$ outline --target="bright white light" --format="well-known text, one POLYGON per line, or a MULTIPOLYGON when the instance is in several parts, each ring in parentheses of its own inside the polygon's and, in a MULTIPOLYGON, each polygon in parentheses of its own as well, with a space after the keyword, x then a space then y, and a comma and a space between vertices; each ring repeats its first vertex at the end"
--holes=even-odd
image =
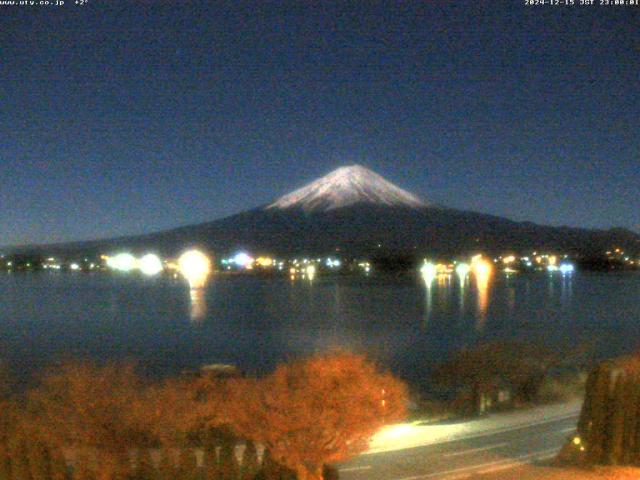
POLYGON ((575 270, 575 268, 573 264, 566 263, 562 263, 559 268, 559 269, 562 274, 566 274, 571 273, 575 270))
POLYGON ((232 261, 237 265, 241 267, 245 268, 253 262, 253 258, 246 253, 244 252, 240 252, 233 257, 232 261))
POLYGON ((134 256, 128 253, 121 253, 113 257, 109 257, 107 260, 107 265, 112 269, 121 271, 126 272, 133 270, 136 266, 136 260, 134 256))
POLYGON ((423 279, 427 285, 431 285, 432 282, 436 276, 437 272, 436 264, 435 266, 432 262, 425 261, 420 270, 423 279))
POLYGON ((190 250, 181 255, 178 261, 179 271, 185 277, 189 283, 191 288, 203 288, 211 269, 211 263, 209 258, 203 253, 197 250, 190 250))
POLYGON ((145 255, 139 260, 138 265, 140 269, 143 274, 151 276, 155 275, 159 273, 163 270, 163 266, 160 259, 157 255, 149 253, 145 255))
POLYGON ((471 268, 468 264, 464 263, 460 263, 455 267, 456 272, 460 278, 464 280, 468 274, 471 268))
POLYGON ((547 271, 552 272, 558 271, 559 268, 555 265, 548 265, 547 267, 547 271))
POLYGON ((75 263, 71 263, 73 264, 70 264, 70 269, 75 271, 80 270, 80 268, 79 264, 75 263))

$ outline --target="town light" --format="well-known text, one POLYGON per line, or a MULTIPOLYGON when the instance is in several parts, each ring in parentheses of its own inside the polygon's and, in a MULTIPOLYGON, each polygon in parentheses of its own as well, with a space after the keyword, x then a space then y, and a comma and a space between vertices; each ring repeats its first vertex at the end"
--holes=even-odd
POLYGON ((480 256, 475 256, 472 260, 471 268, 476 276, 483 277, 488 277, 491 273, 493 268, 490 262, 484 259, 480 256))
POLYGON ((437 272, 436 266, 432 263, 425 260, 420 270, 423 279, 429 287, 436 276, 437 272))
POLYGON ((462 281, 466 278, 471 268, 467 263, 460 263, 456 266, 455 271, 462 281))
POLYGON ((139 260, 138 265, 142 273, 149 276, 157 275, 159 273, 163 270, 163 266, 161 261, 159 257, 154 254, 150 253, 145 255, 139 260))
POLYGON ((203 288, 211 270, 211 262, 208 256, 197 250, 191 250, 182 254, 178 261, 178 267, 181 274, 186 278, 189 283, 191 288, 203 288))
POLYGON ((132 254, 128 253, 121 253, 112 257, 108 257, 107 261, 107 265, 111 268, 115 270, 126 272, 133 270, 136 266, 136 259, 132 254))
POLYGON ((259 266, 264 268, 273 266, 275 262, 272 258, 268 257, 257 257, 256 262, 259 266))
POLYGON ((566 274, 574 272, 575 268, 573 264, 567 263, 562 263, 559 268, 559 269, 562 274, 566 274))
POLYGON ((316 268, 314 265, 310 265, 306 268, 306 272, 308 279, 312 281, 315 277, 316 273, 316 268))
POLYGON ((232 260, 236 265, 243 268, 247 268, 249 265, 253 263, 254 259, 246 253, 244 252, 240 252, 233 257, 232 260))

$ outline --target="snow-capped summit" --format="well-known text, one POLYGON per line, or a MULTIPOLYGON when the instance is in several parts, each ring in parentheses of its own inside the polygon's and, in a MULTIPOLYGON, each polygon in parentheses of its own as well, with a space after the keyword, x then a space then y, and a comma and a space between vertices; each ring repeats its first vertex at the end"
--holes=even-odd
POLYGON ((360 165, 354 165, 338 168, 325 176, 309 184, 282 197, 267 207, 284 209, 299 207, 307 211, 326 211, 362 203, 392 206, 423 207, 428 205, 414 195, 392 184, 376 173, 360 165))

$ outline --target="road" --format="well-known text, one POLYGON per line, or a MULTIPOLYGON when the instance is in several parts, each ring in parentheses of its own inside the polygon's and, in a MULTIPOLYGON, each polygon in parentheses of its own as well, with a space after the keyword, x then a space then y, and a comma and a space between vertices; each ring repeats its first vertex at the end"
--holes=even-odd
POLYGON ((579 405, 556 415, 540 418, 535 416, 528 421, 514 422, 513 417, 505 416, 505 426, 500 426, 500 416, 493 417, 492 429, 467 432, 460 438, 439 441, 433 444, 365 454, 339 466, 341 480, 383 480, 462 479, 478 473, 485 473, 510 469, 526 463, 531 463, 553 457, 566 440, 575 430, 579 412, 579 405))

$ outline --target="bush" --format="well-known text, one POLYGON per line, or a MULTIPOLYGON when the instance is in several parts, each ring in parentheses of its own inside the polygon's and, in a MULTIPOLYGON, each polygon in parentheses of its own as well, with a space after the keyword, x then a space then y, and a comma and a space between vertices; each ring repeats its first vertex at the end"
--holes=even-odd
POLYGON ((537 397, 537 401, 542 404, 566 401, 577 398, 583 395, 586 381, 586 374, 581 372, 569 375, 565 375, 554 377, 550 376, 544 379, 540 387, 537 397))

